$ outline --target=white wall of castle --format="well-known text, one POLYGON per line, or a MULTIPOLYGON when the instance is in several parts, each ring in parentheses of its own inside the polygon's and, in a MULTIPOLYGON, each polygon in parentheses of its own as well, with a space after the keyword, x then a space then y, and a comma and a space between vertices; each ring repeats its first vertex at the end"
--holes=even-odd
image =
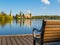
POLYGON ((28 14, 25 14, 25 18, 32 18, 32 16, 28 14))

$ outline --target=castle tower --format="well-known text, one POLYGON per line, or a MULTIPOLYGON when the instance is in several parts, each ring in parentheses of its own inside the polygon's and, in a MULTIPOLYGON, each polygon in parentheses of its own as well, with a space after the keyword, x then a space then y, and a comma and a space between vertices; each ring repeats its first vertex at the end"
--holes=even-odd
POLYGON ((10 17, 12 13, 12 10, 10 10, 10 17))

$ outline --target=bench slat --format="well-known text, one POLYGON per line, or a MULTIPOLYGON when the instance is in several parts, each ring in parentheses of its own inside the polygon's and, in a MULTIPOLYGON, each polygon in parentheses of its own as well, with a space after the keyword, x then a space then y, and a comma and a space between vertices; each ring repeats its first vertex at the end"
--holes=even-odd
POLYGON ((45 19, 46 25, 52 25, 50 24, 55 25, 60 25, 60 20, 46 20, 45 19))
POLYGON ((45 28, 45 32, 47 30, 60 30, 60 28, 45 28))
POLYGON ((60 28, 60 25, 46 25, 45 28, 60 28))

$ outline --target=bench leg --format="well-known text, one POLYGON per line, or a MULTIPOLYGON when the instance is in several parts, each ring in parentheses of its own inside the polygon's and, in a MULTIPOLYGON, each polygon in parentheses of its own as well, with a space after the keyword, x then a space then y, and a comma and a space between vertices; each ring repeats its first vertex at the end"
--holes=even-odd
POLYGON ((33 41, 33 45, 36 45, 36 41, 34 39, 33 41))
POLYGON ((40 45, 43 45, 43 43, 42 41, 40 45))
POLYGON ((41 37, 40 44, 41 45, 43 45, 43 39, 41 37))

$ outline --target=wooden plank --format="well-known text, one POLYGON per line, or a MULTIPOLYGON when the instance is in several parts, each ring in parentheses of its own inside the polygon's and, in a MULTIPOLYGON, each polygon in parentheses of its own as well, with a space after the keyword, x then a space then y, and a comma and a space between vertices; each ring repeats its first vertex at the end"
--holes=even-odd
POLYGON ((60 34, 60 30, 58 30, 54 31, 56 30, 52 31, 52 29, 50 30, 45 30, 45 32, 54 32, 52 33, 57 32, 59 32, 60 34))
POLYGON ((53 38, 57 39, 60 39, 60 36, 45 36, 44 39, 53 39, 51 38, 55 39, 53 38))
POLYGON ((20 37, 25 36, 32 36, 32 34, 21 34, 17 35, 1 35, 0 38, 7 37, 17 37, 22 36, 20 37))
POLYGON ((55 24, 60 25, 60 20, 45 20, 47 26, 48 25, 52 25, 50 24, 55 25, 57 25, 55 24))
POLYGON ((33 43, 33 38, 29 36, 29 37, 26 36, 27 39, 33 43))
POLYGON ((23 45, 22 42, 17 38, 19 37, 15 37, 15 39, 19 45, 23 45))
POLYGON ((60 38, 60 36, 44 36, 44 38, 60 38))
POLYGON ((60 39, 60 37, 44 37, 44 39, 60 39))
POLYGON ((45 28, 60 28, 60 25, 46 25, 45 28))
POLYGON ((7 45, 6 42, 5 36, 3 39, 2 37, 2 45, 7 45))
POLYGON ((18 45, 14 38, 15 37, 11 37, 12 44, 14 45, 18 45))
POLYGON ((10 39, 10 37, 7 37, 7 44, 9 45, 13 45, 10 39))
POLYGON ((60 22, 46 22, 46 25, 60 25, 60 22))
POLYGON ((45 32, 47 30, 51 30, 58 31, 59 30, 60 32, 60 28, 45 28, 45 32))
MULTIPOLYGON (((29 37, 25 37, 31 42, 31 45, 33 45, 33 39, 30 35, 29 37)), ((37 43, 36 41, 36 45, 40 45, 37 43)))
POLYGON ((45 31, 44 34, 60 34, 60 31, 45 31))
POLYGON ((44 34, 44 36, 60 36, 60 34, 44 34))
POLYGON ((23 41, 23 45, 28 45, 28 43, 21 37, 19 37, 19 41, 20 39, 22 43, 23 41))
POLYGON ((51 32, 55 31, 59 31, 60 33, 60 30, 47 30, 44 32, 49 31, 53 31, 51 32))
POLYGON ((2 44, 2 39, 0 37, 0 45, 2 44))
MULTIPOLYGON (((22 38, 29 44, 27 45, 32 45, 32 42, 25 37, 22 38)), ((28 36, 28 38, 29 38, 29 37, 28 36)))
POLYGON ((59 39, 54 40, 56 39, 46 39, 42 41, 47 42, 53 42, 51 43, 55 42, 59 42, 58 41, 60 42, 60 41, 59 39))
POLYGON ((33 37, 31 36, 29 36, 32 41, 33 39, 33 37))
POLYGON ((43 20, 46 21, 60 21, 60 20, 43 20))

